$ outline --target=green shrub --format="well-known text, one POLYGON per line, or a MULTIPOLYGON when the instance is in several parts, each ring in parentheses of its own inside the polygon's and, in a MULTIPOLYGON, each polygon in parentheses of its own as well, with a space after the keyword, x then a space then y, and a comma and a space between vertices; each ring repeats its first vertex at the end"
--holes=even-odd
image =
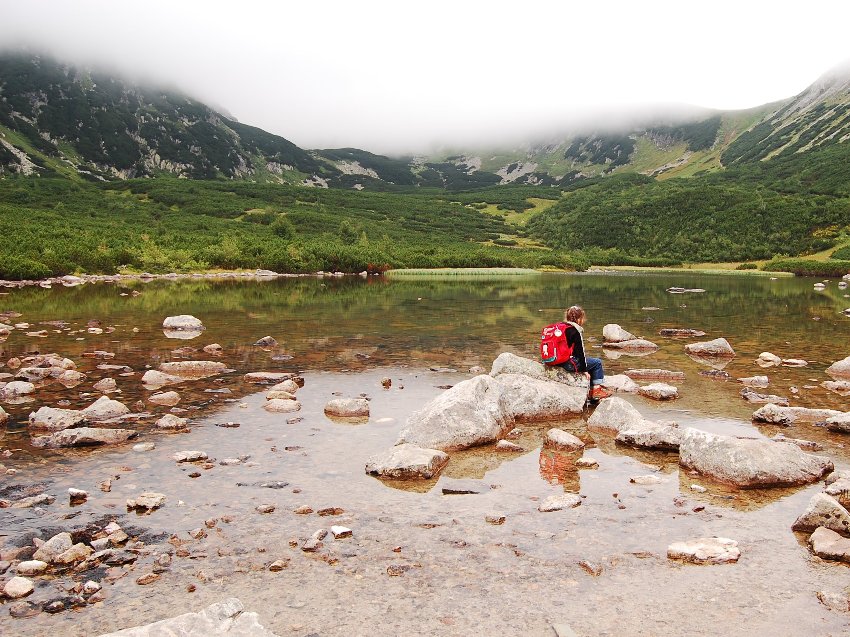
POLYGON ((753 270, 757 269, 757 265, 754 263, 743 263, 734 268, 737 270, 753 270))
POLYGON ((0 279, 9 280, 41 279, 49 277, 52 273, 48 267, 42 263, 28 258, 11 255, 0 260, 0 279))
POLYGON ((850 261, 827 261, 823 262, 803 259, 780 259, 773 260, 765 264, 762 269, 768 271, 790 272, 802 276, 840 277, 850 272, 850 261))

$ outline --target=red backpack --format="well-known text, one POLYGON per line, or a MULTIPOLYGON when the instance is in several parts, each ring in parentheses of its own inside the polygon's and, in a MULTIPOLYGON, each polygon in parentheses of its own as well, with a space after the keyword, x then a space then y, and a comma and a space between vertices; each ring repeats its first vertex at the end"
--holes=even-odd
POLYGON ((567 362, 572 355, 573 347, 567 343, 566 332, 568 325, 565 323, 555 323, 542 328, 540 350, 542 362, 547 365, 558 365, 567 362))

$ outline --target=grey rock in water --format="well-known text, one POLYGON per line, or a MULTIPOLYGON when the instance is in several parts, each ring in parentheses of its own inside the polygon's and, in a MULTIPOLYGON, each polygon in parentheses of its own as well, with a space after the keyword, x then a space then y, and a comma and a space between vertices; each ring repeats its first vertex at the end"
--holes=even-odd
POLYGON ((35 392, 35 386, 32 382, 24 381, 13 381, 8 383, 0 389, 0 399, 8 399, 31 394, 35 392))
POLYGON ((87 421, 86 415, 80 411, 43 406, 36 411, 29 414, 29 428, 48 431, 59 431, 78 426, 87 421))
POLYGON ((365 399, 361 398, 342 398, 330 400, 324 407, 324 413, 331 416, 346 418, 367 418, 370 414, 369 402, 365 399))
POLYGON ((100 392, 106 393, 115 391, 117 388, 117 384, 115 380, 111 378, 104 378, 99 381, 93 385, 93 389, 100 392))
POLYGON ((679 449, 680 465, 721 482, 745 488, 789 486, 808 484, 816 481, 834 469, 833 463, 828 458, 805 453, 795 445, 763 439, 741 438, 713 434, 692 428, 683 431, 679 449))
POLYGON ((149 370, 144 373, 141 380, 144 386, 153 389, 157 389, 164 386, 186 382, 188 379, 173 374, 169 374, 156 370, 149 370))
POLYGON ((199 379, 223 373, 228 368, 224 363, 215 361, 190 361, 175 361, 163 363, 159 365, 159 371, 169 375, 177 376, 188 379, 199 379))
POLYGON ((502 390, 507 416, 517 422, 536 422, 550 420, 559 420, 582 413, 587 395, 586 388, 566 385, 557 381, 544 380, 520 374, 503 373, 494 378, 502 390))
POLYGON ((33 582, 27 578, 19 576, 15 576, 6 583, 3 590, 4 595, 11 599, 19 599, 25 597, 33 592, 34 588, 33 582))
POLYGON ((153 492, 144 492, 134 498, 127 500, 126 505, 128 510, 134 510, 134 509, 150 511, 159 508, 164 505, 166 501, 166 497, 164 494, 153 492))
POLYGON ((491 443, 504 437, 514 426, 513 418, 509 415, 502 387, 496 379, 489 376, 481 375, 457 384, 408 417, 405 429, 401 431, 397 444, 410 443, 421 447, 447 451, 491 443))
POLYGON ((49 563, 53 562, 56 557, 69 549, 74 545, 70 533, 63 532, 53 536, 45 542, 39 548, 33 555, 33 559, 49 563))
POLYGON ((757 359, 756 362, 761 368, 780 366, 782 362, 781 358, 770 352, 762 352, 757 359))
POLYGON ((841 433, 850 433, 850 412, 845 412, 828 418, 825 422, 828 430, 841 433))
POLYGON ((495 447, 496 451, 509 452, 514 453, 521 452, 525 452, 524 448, 517 444, 506 440, 501 440, 497 442, 495 447))
POLYGON ((286 372, 250 372, 245 374, 244 379, 246 382, 259 383, 279 383, 290 379, 297 383, 299 382, 296 375, 286 372))
POLYGON ((821 383, 821 386, 830 391, 838 394, 844 396, 850 395, 850 381, 844 380, 837 381, 825 381, 821 383))
POLYGON ((685 376, 684 372, 653 368, 647 369, 628 369, 623 373, 633 380, 684 380, 685 376))
POLYGON ((682 433, 676 423, 657 423, 646 419, 627 428, 619 430, 614 441, 628 446, 653 450, 677 451, 680 445, 682 433))
POLYGON ((825 527, 844 536, 850 536, 850 512, 836 499, 825 493, 817 493, 811 499, 806 509, 795 521, 792 525, 793 531, 808 532, 813 532, 819 527, 825 527))
POLYGON ((616 397, 612 397, 602 401, 587 421, 588 430, 599 431, 616 435, 620 430, 629 429, 641 425, 645 419, 632 405, 623 399, 616 397))
POLYGON ((503 374, 519 374, 543 380, 552 380, 572 386, 588 388, 589 383, 583 374, 571 373, 560 367, 551 367, 530 359, 524 358, 508 352, 504 352, 497 357, 493 363, 489 375, 495 378, 503 374))
POLYGON ((180 395, 174 391, 168 391, 166 392, 160 392, 152 394, 147 398, 148 402, 158 405, 171 407, 177 405, 181 399, 180 395))
POLYGON ((775 395, 760 394, 749 387, 745 387, 740 393, 741 397, 748 402, 753 403, 763 403, 767 404, 771 403, 775 405, 785 407, 789 406, 789 402, 788 398, 775 395))
POLYGON ((740 551, 737 547, 737 542, 728 538, 716 537, 712 537, 674 543, 669 546, 667 552, 668 559, 683 561, 696 564, 720 564, 737 562, 740 556, 740 551))
POLYGON ((284 398, 269 398, 263 406, 263 409, 272 413, 291 413, 299 411, 302 406, 300 402, 296 400, 284 398))
POLYGON ((659 335, 667 337, 700 337, 705 336, 706 332, 697 329, 677 328, 664 328, 659 331, 659 335))
POLYGON ((827 373, 834 377, 845 377, 850 378, 850 356, 849 356, 839 361, 835 362, 826 369, 827 373))
POLYGON ((155 427, 160 430, 171 431, 178 431, 185 430, 187 427, 188 419, 179 417, 173 414, 166 414, 155 422, 155 427))
POLYGON ((299 391, 299 386, 293 379, 287 379, 280 382, 269 388, 269 392, 280 391, 287 392, 291 394, 295 394, 299 391))
POLYGON ((629 479, 630 484, 635 484, 643 486, 651 486, 663 483, 663 479, 656 475, 648 474, 649 475, 634 476, 629 479))
POLYGON ((768 387, 769 383, 769 377, 761 375, 763 376, 757 376, 738 378, 737 381, 743 384, 747 387, 751 387, 764 388, 768 387))
POLYGON ((254 343, 255 346, 266 348, 272 348, 278 346, 278 341, 271 336, 265 336, 254 343))
POLYGON ((2 406, 0 406, 0 426, 2 426, 6 425, 10 418, 9 414, 4 410, 2 406))
POLYGON ((654 343, 645 339, 639 339, 635 338, 630 340, 614 342, 605 342, 603 347, 607 349, 622 350, 626 352, 651 352, 657 350, 658 346, 654 343))
POLYGON ((665 383, 657 382, 639 388, 638 394, 645 397, 655 400, 659 400, 663 401, 677 399, 679 396, 677 387, 665 383))
POLYGON ((164 330, 175 331, 201 331, 205 330, 205 326, 202 324, 201 320, 191 315, 178 315, 168 317, 163 321, 162 328, 164 330))
POLYGON ((33 437, 30 442, 35 447, 52 449, 66 447, 93 446, 108 444, 119 444, 137 435, 136 430, 81 427, 80 428, 68 429, 43 436, 33 437))
POLYGON ((788 425, 797 422, 805 422, 814 423, 824 421, 835 416, 839 416, 844 413, 836 410, 824 409, 813 409, 801 407, 788 407, 772 404, 768 404, 754 412, 752 417, 753 421, 781 425, 788 425))
POLYGON ((606 324, 603 328, 603 337, 606 344, 610 344, 638 339, 638 337, 622 328, 619 324, 606 324))
POLYGON ((236 598, 230 598, 224 601, 214 604, 197 613, 188 613, 142 626, 134 627, 103 635, 100 637, 162 637, 170 635, 185 637, 278 637, 262 626, 256 613, 246 612, 241 601, 236 598))
POLYGON ((583 499, 578 495, 570 493, 548 496, 538 507, 539 512, 551 512, 560 511, 564 509, 573 508, 580 506, 583 499))
POLYGON ((625 393, 638 393, 640 386, 625 374, 618 374, 616 375, 606 375, 604 379, 604 386, 610 390, 625 393))
POLYGON ((120 402, 110 399, 105 396, 101 396, 91 405, 82 410, 87 420, 94 423, 110 420, 126 415, 130 413, 130 409, 120 402))
POLYGON ((810 537, 809 542, 814 554, 823 559, 834 560, 845 562, 850 562, 850 539, 843 537, 834 531, 824 527, 818 527, 810 537))
POLYGON ((547 432, 544 441, 544 447, 562 450, 577 451, 584 448, 585 444, 582 440, 570 433, 554 427, 547 432))
POLYGON ((194 462, 208 459, 207 453, 199 450, 187 450, 185 451, 177 452, 172 456, 175 461, 179 463, 184 462, 194 462))
POLYGON ((449 461, 449 456, 444 452, 434 449, 427 449, 408 444, 400 444, 381 454, 374 456, 367 461, 365 469, 366 473, 382 477, 402 479, 415 479, 420 478, 429 479, 439 474, 449 461))
POLYGON ((704 342, 692 343, 685 345, 685 351, 689 354, 704 357, 735 357, 734 350, 726 339, 721 337, 713 340, 704 342))

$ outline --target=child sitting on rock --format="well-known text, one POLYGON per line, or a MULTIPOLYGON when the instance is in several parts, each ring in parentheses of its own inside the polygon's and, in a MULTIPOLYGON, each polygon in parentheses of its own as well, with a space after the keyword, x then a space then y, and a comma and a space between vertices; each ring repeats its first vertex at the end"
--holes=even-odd
POLYGON ((609 397, 613 394, 603 386, 604 376, 602 360, 598 358, 586 356, 583 341, 583 327, 586 321, 586 314, 582 307, 575 305, 565 311, 565 320, 568 325, 565 335, 568 343, 573 348, 571 358, 560 366, 571 372, 583 373, 590 381, 590 399, 596 401, 609 397))

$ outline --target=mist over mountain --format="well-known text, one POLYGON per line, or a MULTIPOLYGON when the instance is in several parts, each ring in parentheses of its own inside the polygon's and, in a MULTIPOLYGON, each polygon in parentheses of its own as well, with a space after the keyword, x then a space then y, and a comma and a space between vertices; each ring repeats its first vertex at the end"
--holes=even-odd
POLYGON ((238 121, 221 108, 213 108, 176 90, 138 84, 95 69, 74 67, 45 56, 9 51, 0 55, 0 174, 62 175, 73 179, 109 180, 168 175, 192 179, 233 179, 275 183, 378 190, 417 187, 464 189, 510 184, 562 186, 584 179, 629 172, 662 178, 703 174, 728 166, 809 151, 849 140, 850 130, 850 67, 842 66, 826 74, 800 94, 783 101, 743 111, 712 111, 695 107, 667 106, 624 113, 599 113, 572 122, 568 132, 541 132, 522 140, 509 129, 476 146, 459 145, 425 155, 389 157, 354 148, 305 150, 282 137, 238 121))

